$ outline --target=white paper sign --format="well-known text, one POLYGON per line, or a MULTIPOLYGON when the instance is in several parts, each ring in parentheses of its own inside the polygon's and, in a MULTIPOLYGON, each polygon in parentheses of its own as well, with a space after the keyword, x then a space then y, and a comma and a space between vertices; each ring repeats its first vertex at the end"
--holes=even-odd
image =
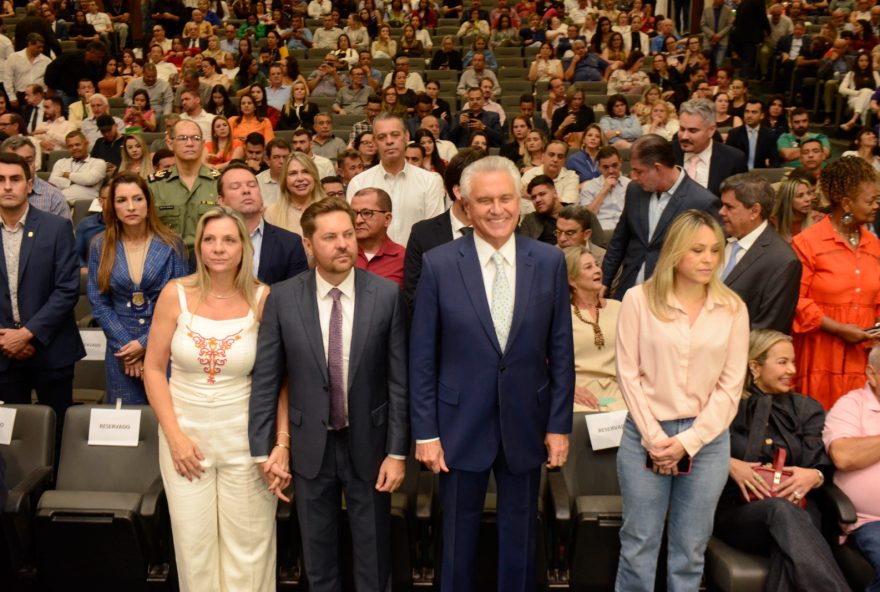
POLYGON ((627 414, 626 410, 602 413, 588 414, 585 417, 592 448, 594 450, 601 450, 611 448, 619 447, 622 436, 623 428, 627 414))
POLYGON ((13 408, 5 407, 0 404, 0 445, 9 445, 11 442, 16 414, 17 410, 13 408))
POLYGON ((98 408, 91 409, 89 434, 88 445, 116 446, 124 446, 137 447, 139 440, 139 434, 141 410, 124 410, 118 407, 114 409, 98 408))
POLYGON ((86 351, 86 360, 104 360, 107 344, 106 336, 102 330, 80 330, 81 337, 86 351))

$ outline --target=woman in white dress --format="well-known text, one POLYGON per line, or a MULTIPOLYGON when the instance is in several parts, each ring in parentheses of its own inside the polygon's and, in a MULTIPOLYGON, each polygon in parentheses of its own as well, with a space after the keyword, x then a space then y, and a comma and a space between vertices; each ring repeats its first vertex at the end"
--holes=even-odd
POLYGON ((286 391, 280 397, 276 446, 269 459, 258 465, 250 456, 248 438, 248 407, 260 316, 269 290, 255 279, 252 272, 253 249, 242 218, 231 209, 218 207, 204 214, 197 225, 195 246, 196 274, 168 283, 161 293, 155 309, 144 370, 146 393, 160 423, 160 468, 169 505, 181 591, 275 591, 276 551, 275 525, 276 497, 290 483, 286 391), (170 379, 165 374, 171 361, 170 379))

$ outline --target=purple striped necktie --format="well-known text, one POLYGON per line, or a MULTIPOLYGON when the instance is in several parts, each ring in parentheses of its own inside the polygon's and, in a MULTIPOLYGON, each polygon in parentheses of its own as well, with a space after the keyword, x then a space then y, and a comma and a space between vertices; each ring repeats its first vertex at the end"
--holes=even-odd
POLYGON ((328 292, 333 300, 329 326, 328 347, 328 370, 330 401, 330 429, 339 430, 345 427, 345 416, 343 370, 342 306, 340 300, 342 293, 338 288, 334 287, 328 292))

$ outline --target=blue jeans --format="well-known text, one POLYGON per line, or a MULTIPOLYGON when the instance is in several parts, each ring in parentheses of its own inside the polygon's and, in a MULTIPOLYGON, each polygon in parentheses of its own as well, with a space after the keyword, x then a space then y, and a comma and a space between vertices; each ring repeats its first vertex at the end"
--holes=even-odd
POLYGON ((865 592, 880 592, 880 522, 870 522, 861 526, 851 534, 856 545, 873 567, 875 572, 875 578, 867 588, 865 592))
MULTIPOLYGON (((618 475, 623 499, 623 525, 620 532, 621 550, 615 588, 617 592, 654 592, 657 561, 664 525, 668 516, 668 565, 667 588, 669 592, 692 592, 699 589, 704 563, 705 550, 713 529, 715 509, 729 473, 730 441, 726 431, 702 448, 694 458, 690 474, 673 476, 658 475, 645 468, 647 451, 641 444, 641 436, 631 418, 627 418, 617 458, 618 475)), ((666 435, 673 436, 689 428, 693 423, 693 418, 660 422, 666 435)))

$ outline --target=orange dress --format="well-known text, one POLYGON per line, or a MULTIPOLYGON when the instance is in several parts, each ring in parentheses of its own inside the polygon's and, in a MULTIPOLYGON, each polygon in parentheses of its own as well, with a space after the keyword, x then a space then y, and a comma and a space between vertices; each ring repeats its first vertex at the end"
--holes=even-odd
POLYGON ((232 116, 229 120, 233 138, 238 141, 244 144, 247 136, 251 133, 258 133, 264 137, 267 144, 274 138, 274 132, 271 121, 268 117, 264 117, 260 122, 255 117, 248 120, 242 120, 241 116, 232 116))
POLYGON ((792 329, 798 369, 795 390, 817 399, 827 411, 842 396, 851 390, 864 386, 869 342, 850 344, 820 328, 822 319, 826 316, 841 323, 851 323, 863 328, 873 326, 880 313, 880 241, 864 227, 861 228, 860 241, 855 252, 833 227, 827 216, 795 236, 791 244, 803 266, 799 299, 792 329))

